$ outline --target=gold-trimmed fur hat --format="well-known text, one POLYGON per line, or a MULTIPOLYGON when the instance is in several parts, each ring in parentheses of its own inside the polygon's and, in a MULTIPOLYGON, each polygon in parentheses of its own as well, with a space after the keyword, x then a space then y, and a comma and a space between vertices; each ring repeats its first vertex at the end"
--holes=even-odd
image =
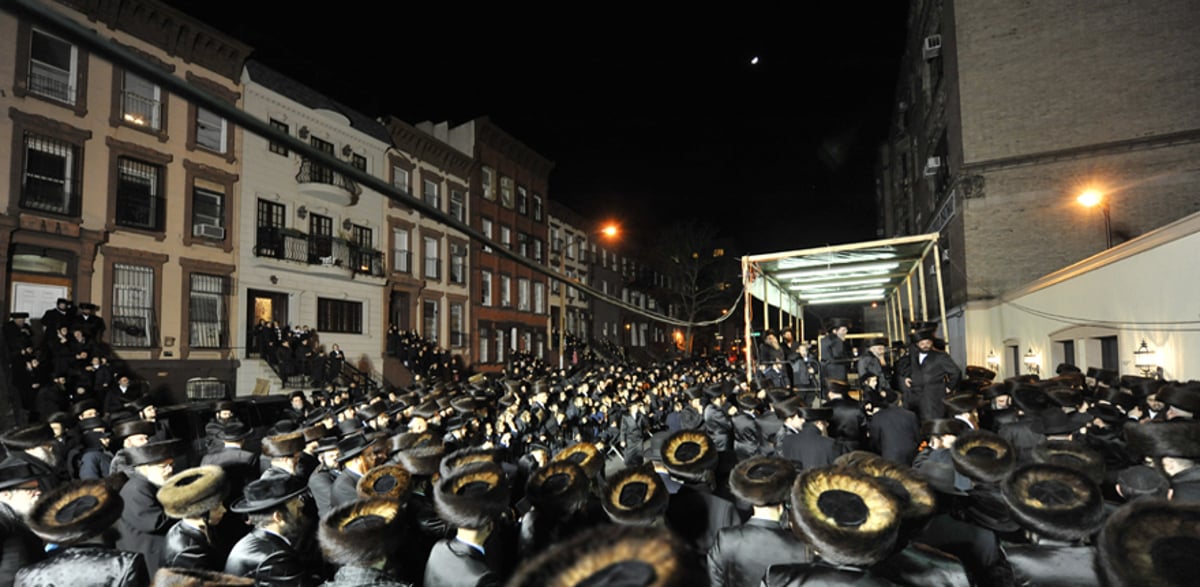
POLYGON ((175 519, 180 519, 200 516, 216 507, 226 497, 228 490, 225 472, 220 466, 210 465, 187 469, 176 474, 167 479, 157 492, 157 498, 168 516, 175 519))
POLYGON ((858 470, 875 478, 896 498, 901 507, 901 517, 906 520, 924 518, 933 514, 936 508, 936 495, 928 482, 914 473, 911 468, 900 466, 876 454, 864 451, 854 451, 838 457, 833 464, 858 470))
POLYGON ((1155 499, 1142 499, 1126 504, 1109 517, 1098 540, 1096 562, 1109 586, 1187 586, 1196 584, 1195 562, 1200 554, 1200 505, 1155 499))
POLYGON ((1017 522, 1040 535, 1059 540, 1077 540, 1088 536, 1099 530, 1104 521, 1103 497, 1099 486, 1084 473, 1075 469, 1051 464, 1030 464, 1015 470, 1001 485, 1002 495, 1017 522))
POLYGON ((588 476, 582 467, 569 460, 557 460, 549 463, 531 474, 526 487, 526 496, 533 506, 551 515, 568 515, 583 508, 587 501, 590 485, 588 476))
POLYGON ((403 510, 401 503, 393 499, 382 497, 373 497, 354 501, 335 508, 321 522, 318 528, 318 540, 326 560, 340 566, 366 566, 384 559, 399 545, 398 537, 402 534, 403 510))
POLYGON ((436 509, 440 517, 450 525, 462 528, 481 528, 504 513, 509 507, 509 491, 508 481, 499 465, 492 462, 475 462, 454 468, 435 485, 434 494, 436 509))
POLYGON ((396 454, 396 460, 407 470, 415 476, 430 477, 438 473, 438 467, 445 453, 445 446, 440 443, 430 445, 413 447, 401 451, 396 454))
POLYGON ((613 522, 620 524, 645 526, 652 524, 664 515, 668 504, 669 496, 663 480, 654 470, 652 465, 646 464, 639 467, 627 467, 615 473, 609 478, 603 493, 602 507, 613 522))
POLYGON ((997 483, 1003 480, 1012 469, 1015 463, 1015 452, 1008 441, 996 434, 985 430, 972 430, 958 436, 950 452, 957 471, 975 481, 997 483))
POLYGON ((900 520, 900 503, 873 477, 844 467, 828 466, 802 472, 795 480, 790 500, 793 529, 815 549, 821 559, 834 564, 847 565, 872 565, 885 558, 892 550, 897 538, 900 520))
POLYGON ((540 555, 524 563, 508 583, 508 587, 532 587, 576 585, 607 585, 627 587, 686 587, 709 584, 703 570, 703 561, 679 538, 666 529, 610 525, 594 528, 553 547, 540 555))
POLYGON ((605 462, 596 445, 590 442, 578 442, 559 451, 551 460, 556 461, 569 461, 581 466, 589 478, 595 478, 602 470, 605 462))
POLYGON ((374 467, 361 477, 356 487, 359 498, 385 498, 403 502, 411 486, 411 475, 406 469, 399 465, 384 464, 374 467))
POLYGON ((785 503, 790 495, 791 487, 797 473, 793 462, 783 458, 762 456, 757 456, 739 462, 730 473, 730 489, 734 496, 755 506, 765 506, 785 503))
POLYGON ((263 455, 272 458, 293 456, 303 451, 306 443, 303 432, 298 431, 271 436, 263 438, 261 444, 261 451, 263 455))
POLYGON ((718 460, 718 454, 710 437, 703 431, 686 429, 677 431, 666 438, 661 448, 662 463, 672 475, 686 482, 701 482, 715 467, 718 460))
POLYGON ((81 480, 66 483, 41 496, 29 513, 28 522, 30 529, 45 541, 62 546, 69 546, 101 534, 113 526, 121 518, 124 503, 119 493, 104 480, 81 480))

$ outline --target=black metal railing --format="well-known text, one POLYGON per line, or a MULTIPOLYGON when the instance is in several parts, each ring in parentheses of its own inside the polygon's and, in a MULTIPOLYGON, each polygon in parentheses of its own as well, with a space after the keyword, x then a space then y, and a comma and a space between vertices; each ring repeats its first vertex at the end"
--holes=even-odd
POLYGON ((74 217, 80 215, 80 184, 77 180, 69 181, 47 178, 41 178, 30 174, 26 174, 22 188, 20 204, 22 208, 30 210, 74 217))
POLYGON ((359 274, 381 277, 385 274, 383 253, 336 237, 321 235, 311 235, 288 229, 273 227, 258 227, 255 251, 256 256, 296 262, 312 265, 342 267, 359 274))
POLYGON ((122 114, 124 121, 136 125, 154 129, 160 129, 161 101, 144 96, 135 92, 124 91, 122 101, 122 114))
POLYGON ((76 99, 76 89, 71 81, 69 72, 58 71, 35 64, 30 69, 28 77, 28 88, 30 92, 43 96, 48 97, 70 104, 74 104, 76 99))
POLYGON ((357 183, 341 174, 319 164, 308 160, 303 160, 295 179, 300 183, 320 183, 339 187, 354 195, 358 195, 361 190, 357 183))
POLYGON ((115 223, 120 226, 148 230, 160 231, 164 226, 164 219, 165 199, 157 196, 151 196, 136 191, 124 192, 119 191, 116 200, 115 223))
POLYGON ((336 360, 331 362, 335 371, 332 375, 340 380, 341 384, 347 386, 353 383, 360 389, 365 390, 368 396, 372 394, 380 388, 379 383, 366 373, 356 368, 346 361, 336 360))

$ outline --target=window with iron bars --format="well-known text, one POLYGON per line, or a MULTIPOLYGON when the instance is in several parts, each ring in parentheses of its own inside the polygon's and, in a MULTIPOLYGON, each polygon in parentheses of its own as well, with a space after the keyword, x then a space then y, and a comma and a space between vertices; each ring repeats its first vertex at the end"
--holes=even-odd
POLYGON ((161 197, 162 175, 162 167, 127 157, 119 157, 115 217, 115 223, 120 226, 145 230, 163 231, 165 199, 161 197))
POLYGON ((228 290, 225 277, 205 274, 192 274, 190 278, 189 307, 189 345, 194 348, 224 348, 227 344, 227 325, 226 314, 228 290))
POLYGON ((118 263, 114 263, 113 267, 111 331, 112 346, 117 347, 150 347, 154 339, 153 334, 156 326, 154 305, 155 285, 155 276, 153 267, 118 263))
POLYGON ((79 215, 80 181, 81 173, 78 146, 61 140, 26 132, 24 136, 24 162, 21 191, 21 208, 69 216, 79 215))

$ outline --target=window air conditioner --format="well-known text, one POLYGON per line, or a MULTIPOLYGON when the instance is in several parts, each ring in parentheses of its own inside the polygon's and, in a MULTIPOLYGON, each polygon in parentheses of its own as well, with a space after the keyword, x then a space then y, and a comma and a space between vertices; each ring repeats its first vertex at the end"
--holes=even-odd
POLYGON ((198 224, 194 230, 194 236, 198 236, 220 240, 224 240, 225 236, 225 230, 223 227, 209 224, 198 224))
POLYGON ((933 176, 938 173, 943 164, 942 157, 935 156, 928 158, 924 171, 924 176, 933 176))
POLYGON ((926 61, 940 56, 941 44, 942 39, 940 34, 936 34, 925 37, 923 45, 923 56, 926 61))

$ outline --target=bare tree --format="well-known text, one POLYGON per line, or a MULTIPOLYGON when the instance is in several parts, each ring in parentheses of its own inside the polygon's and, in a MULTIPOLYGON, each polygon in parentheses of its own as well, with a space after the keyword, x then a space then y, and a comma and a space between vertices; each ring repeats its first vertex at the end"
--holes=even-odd
MULTIPOLYGON (((733 292, 728 274, 729 258, 725 257, 719 240, 717 227, 710 223, 694 219, 685 219, 676 222, 664 229, 656 240, 651 253, 652 264, 667 278, 658 284, 647 284, 659 294, 660 298, 676 304, 678 317, 690 323, 715 318, 728 302, 733 292)), ((693 343, 693 329, 690 325, 684 329, 685 352, 691 355, 693 343)))

